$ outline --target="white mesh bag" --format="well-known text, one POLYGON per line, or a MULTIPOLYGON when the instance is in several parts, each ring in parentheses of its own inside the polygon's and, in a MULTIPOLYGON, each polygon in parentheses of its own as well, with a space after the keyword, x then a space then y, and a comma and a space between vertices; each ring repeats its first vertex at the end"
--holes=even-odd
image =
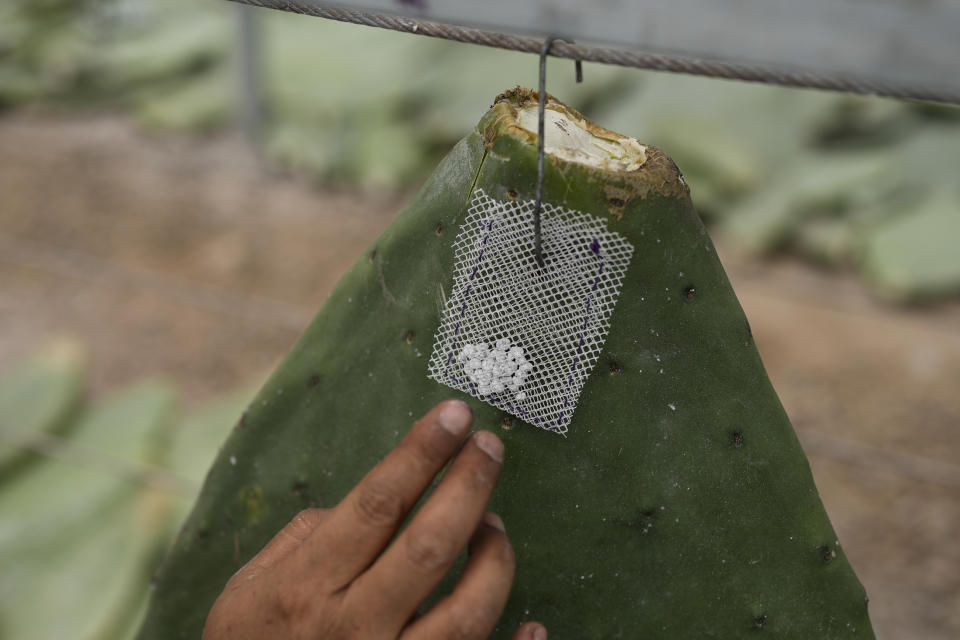
POLYGON ((607 230, 606 221, 584 213, 544 203, 542 207, 542 243, 545 265, 541 269, 535 260, 533 201, 498 202, 477 189, 454 244, 454 278, 434 342, 428 377, 482 400, 538 427, 566 434, 584 382, 597 361, 609 329, 611 316, 634 249, 622 235, 607 230))

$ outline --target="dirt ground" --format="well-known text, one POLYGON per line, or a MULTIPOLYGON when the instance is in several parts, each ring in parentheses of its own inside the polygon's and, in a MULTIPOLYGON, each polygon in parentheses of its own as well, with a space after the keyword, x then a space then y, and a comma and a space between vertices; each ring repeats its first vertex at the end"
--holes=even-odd
MULTIPOLYGON (((278 362, 345 269, 387 224, 406 198, 321 190, 304 181, 267 172, 241 139, 228 137, 203 140, 146 135, 114 117, 65 118, 33 113, 0 117, 0 373, 52 335, 78 335, 91 348, 93 394, 143 376, 158 375, 177 380, 187 407, 260 378, 278 362)), ((870 596, 873 622, 881 639, 956 640, 960 631, 960 304, 910 311, 889 307, 871 298, 854 278, 818 271, 789 259, 761 262, 740 258, 720 245, 720 252, 749 319, 772 379, 808 453, 821 494, 845 548, 870 596)))

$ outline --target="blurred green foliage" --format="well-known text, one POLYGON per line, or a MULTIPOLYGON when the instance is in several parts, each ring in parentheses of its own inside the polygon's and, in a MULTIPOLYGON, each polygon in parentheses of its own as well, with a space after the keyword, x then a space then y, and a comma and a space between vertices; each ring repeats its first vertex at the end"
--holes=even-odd
POLYGON ((0 637, 27 640, 57 638, 84 640, 118 640, 133 637, 144 611, 151 576, 185 516, 221 443, 237 420, 253 390, 246 388, 183 416, 176 409, 176 393, 169 385, 158 381, 142 381, 100 400, 82 398, 86 363, 82 347, 58 341, 0 378, 0 567, 0 637))
MULTIPOLYGON (((549 90, 600 124, 665 149, 685 172, 698 208, 715 230, 747 250, 762 253, 792 251, 823 264, 858 268, 875 290, 900 301, 935 299, 960 293, 960 254, 948 240, 960 222, 960 108, 703 79, 587 64, 584 84, 575 85, 571 62, 557 60, 550 63, 549 90)), ((261 40, 262 106, 267 118, 260 143, 275 164, 312 175, 323 182, 399 190, 419 181, 505 87, 536 84, 536 59, 531 56, 256 9, 261 40)), ((0 7, 0 106, 38 103, 65 109, 120 108, 144 125, 157 130, 209 131, 232 126, 241 98, 237 65, 237 12, 245 9, 227 2, 119 0, 9 0, 0 7)))

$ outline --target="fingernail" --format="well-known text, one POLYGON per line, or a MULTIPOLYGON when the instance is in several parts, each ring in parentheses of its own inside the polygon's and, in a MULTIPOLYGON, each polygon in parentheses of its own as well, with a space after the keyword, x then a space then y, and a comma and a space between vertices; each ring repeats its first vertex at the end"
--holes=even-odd
POLYGON ((490 457, 499 463, 503 463, 504 453, 504 446, 500 440, 493 434, 487 431, 479 431, 474 435, 475 444, 490 457))
POLYGON ((505 526, 503 520, 496 514, 491 512, 487 512, 484 516, 483 520, 487 524, 493 527, 498 529, 503 532, 505 532, 505 526))
POLYGON ((469 429, 472 422, 472 411, 466 403, 460 400, 448 400, 443 404, 438 415, 438 421, 441 427, 458 437, 463 437, 469 429))
POLYGON ((539 626, 534 628, 532 636, 534 640, 547 640, 547 632, 544 626, 539 626))

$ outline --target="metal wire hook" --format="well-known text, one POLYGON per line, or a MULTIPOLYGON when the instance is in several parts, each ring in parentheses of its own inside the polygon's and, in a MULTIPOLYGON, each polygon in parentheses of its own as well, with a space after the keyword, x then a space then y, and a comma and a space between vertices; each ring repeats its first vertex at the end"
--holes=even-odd
MULTIPOLYGON (((559 40, 572 45, 574 41, 558 36, 549 36, 544 42, 539 59, 538 114, 538 139, 537 160, 538 172, 536 198, 534 212, 534 225, 535 259, 542 269, 545 265, 542 250, 541 216, 544 175, 545 104, 546 88, 546 59, 554 42, 559 40)), ((576 58, 575 65, 576 83, 582 82, 582 61, 576 58)))

